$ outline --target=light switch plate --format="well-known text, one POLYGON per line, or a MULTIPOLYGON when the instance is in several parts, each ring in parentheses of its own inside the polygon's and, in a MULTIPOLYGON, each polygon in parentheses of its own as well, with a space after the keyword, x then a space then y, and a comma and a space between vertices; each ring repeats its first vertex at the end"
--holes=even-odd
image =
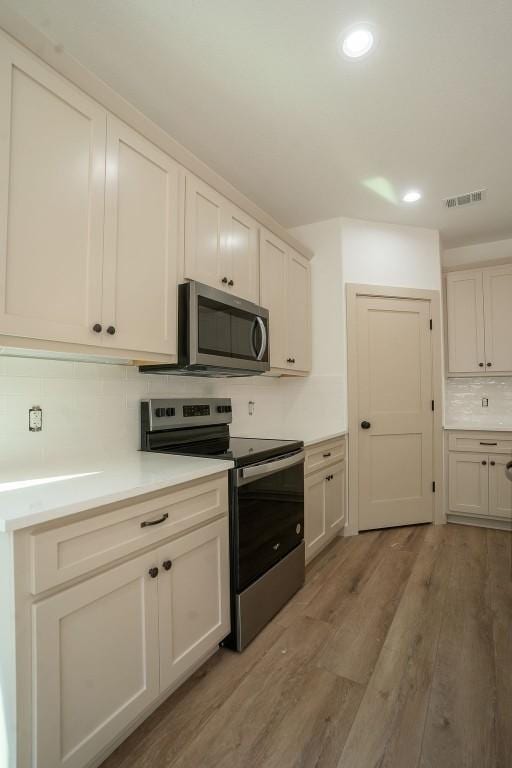
POLYGON ((42 410, 40 406, 35 406, 29 409, 29 430, 33 432, 37 432, 42 430, 42 410))

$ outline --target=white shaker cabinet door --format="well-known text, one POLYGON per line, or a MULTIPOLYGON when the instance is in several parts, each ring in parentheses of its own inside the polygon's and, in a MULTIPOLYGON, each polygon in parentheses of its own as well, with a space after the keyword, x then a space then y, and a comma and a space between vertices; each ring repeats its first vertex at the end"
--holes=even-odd
POLYGON ((328 534, 332 534, 336 533, 343 528, 345 520, 345 463, 341 462, 327 469, 327 475, 330 479, 326 481, 326 525, 328 534))
POLYGON ((286 350, 287 336, 286 284, 288 255, 285 244, 271 233, 265 230, 261 230, 260 251, 260 304, 270 311, 269 324, 270 363, 272 369, 284 369, 288 367, 286 350))
POLYGON ((447 312, 449 373, 469 373, 482 372, 486 370, 486 359, 484 343, 484 307, 482 270, 469 270, 459 272, 455 272, 447 274, 447 312))
POLYGON ((0 334, 93 345, 100 343, 93 327, 101 319, 106 115, 105 110, 38 60, 1 37, 0 46, 0 334))
POLYGON ((158 579, 149 576, 149 569, 157 564, 154 552, 137 558, 36 604, 33 609, 34 631, 34 708, 36 753, 34 764, 41 768, 83 768, 158 696, 158 579))
POLYGON ((449 507, 450 511, 481 516, 489 516, 489 475, 488 458, 486 454, 458 453, 453 452, 449 457, 449 507))
POLYGON ((198 281, 216 288, 228 290, 230 264, 224 241, 225 234, 226 200, 217 192, 192 174, 186 175, 185 224, 185 263, 184 274, 185 278, 198 281))
POLYGON ((326 478, 329 473, 329 469, 307 476, 304 481, 305 503, 304 519, 305 555, 306 562, 312 559, 326 544, 328 535, 327 510, 327 482, 326 478))
POLYGON ((109 115, 108 122, 104 284, 103 305, 103 343, 113 348, 173 355, 177 353, 177 272, 179 215, 178 208, 179 167, 173 160, 145 138, 117 119, 109 115))
POLYGON ((502 518, 512 521, 512 483, 508 478, 506 474, 506 465, 511 459, 510 455, 493 455, 489 457, 489 515, 493 517, 502 518))
POLYGON ((490 372, 512 372, 512 265, 504 265, 483 270, 483 279, 485 318, 485 335, 486 369, 490 372))
POLYGON ((184 536, 160 548, 159 553, 160 684, 162 692, 171 686, 218 643, 228 635, 230 630, 229 549, 228 517, 224 517, 202 528, 184 536))
POLYGON ((287 300, 287 364, 290 369, 307 373, 311 367, 311 309, 310 264, 308 260, 295 251, 289 250, 286 286, 287 300))
POLYGON ((238 208, 226 202, 226 220, 225 246, 227 251, 226 270, 228 274, 228 286, 234 295, 250 301, 256 304, 260 303, 259 272, 259 230, 257 222, 238 208), (234 285, 229 285, 230 280, 234 285))

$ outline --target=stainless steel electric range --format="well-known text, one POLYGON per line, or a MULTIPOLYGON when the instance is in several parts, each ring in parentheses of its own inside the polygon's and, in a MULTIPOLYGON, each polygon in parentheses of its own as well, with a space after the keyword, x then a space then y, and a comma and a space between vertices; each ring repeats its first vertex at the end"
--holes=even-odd
POLYGON ((240 651, 246 646, 304 583, 305 568, 304 531, 304 449, 301 441, 230 437, 229 426, 232 419, 232 408, 230 399, 197 398, 193 399, 152 399, 141 402, 141 450, 233 460, 235 467, 229 474, 230 514, 231 604, 231 633, 224 644, 240 651))

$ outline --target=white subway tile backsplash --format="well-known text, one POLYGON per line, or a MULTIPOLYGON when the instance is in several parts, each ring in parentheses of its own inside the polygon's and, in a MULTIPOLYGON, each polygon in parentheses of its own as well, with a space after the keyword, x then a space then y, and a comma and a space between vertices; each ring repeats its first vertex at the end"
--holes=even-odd
POLYGON ((452 425, 474 426, 476 428, 508 427, 512 428, 512 377, 472 377, 470 378, 450 378, 446 380, 445 395, 445 424, 452 425), (488 398, 488 407, 482 407, 482 398, 488 398))

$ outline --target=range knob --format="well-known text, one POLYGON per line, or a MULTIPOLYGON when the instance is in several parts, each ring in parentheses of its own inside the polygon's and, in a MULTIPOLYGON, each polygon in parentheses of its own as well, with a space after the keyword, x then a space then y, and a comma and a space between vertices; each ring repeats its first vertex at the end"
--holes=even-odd
POLYGON ((175 408, 171 407, 173 408, 167 408, 165 412, 167 417, 171 417, 175 415, 175 408))
POLYGON ((161 417, 165 416, 166 412, 166 409, 164 408, 157 408, 156 407, 155 412, 156 417, 161 417))

